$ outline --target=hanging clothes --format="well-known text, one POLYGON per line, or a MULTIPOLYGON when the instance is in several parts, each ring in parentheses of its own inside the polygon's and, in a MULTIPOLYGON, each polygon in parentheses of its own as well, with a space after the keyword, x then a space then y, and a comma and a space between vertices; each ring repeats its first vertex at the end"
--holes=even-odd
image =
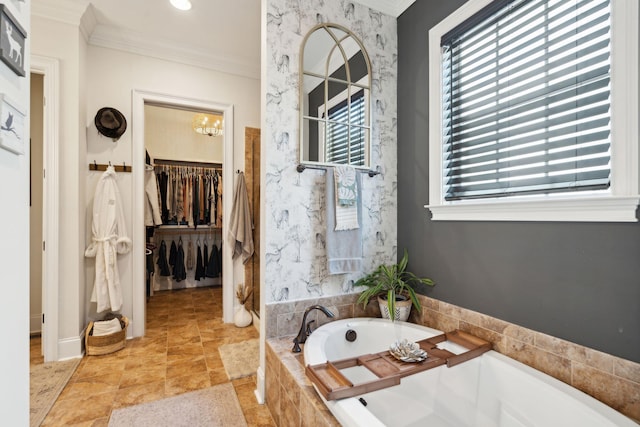
POLYGON ((173 204, 175 199, 174 198, 174 193, 175 187, 173 179, 173 171, 170 170, 168 175, 167 182, 167 191, 166 200, 168 216, 168 223, 174 224, 175 213, 175 209, 173 204))
POLYGON ((220 277, 219 257, 218 250, 217 246, 213 243, 210 257, 207 264, 205 275, 210 278, 220 277))
POLYGON ((201 278, 205 277, 204 264, 203 258, 202 255, 202 250, 200 245, 198 241, 197 250, 197 258, 196 265, 195 280, 199 281, 201 278))
POLYGON ((193 250, 193 246, 191 241, 189 241, 187 246, 186 267, 189 270, 193 270, 194 268, 193 250))
POLYGON ((199 195, 199 223, 201 224, 205 224, 205 219, 204 215, 205 207, 205 197, 204 199, 205 191, 205 181, 203 176, 199 175, 198 177, 200 194, 199 195))
POLYGON ((187 216, 187 222, 190 227, 194 227, 193 212, 193 202, 192 204, 193 196, 193 180, 191 176, 188 176, 186 179, 188 197, 186 202, 187 208, 186 208, 188 213, 187 216))
POLYGON ((209 258, 208 249, 206 242, 204 244, 203 258, 202 269, 202 276, 205 277, 206 277, 206 266, 208 263, 209 258))
POLYGON ((177 249, 174 270, 173 278, 178 282, 186 279, 186 271, 184 261, 184 252, 183 248, 182 239, 180 238, 177 249))
POLYGON ((167 206, 167 194, 168 176, 166 172, 162 171, 161 173, 157 174, 158 186, 160 191, 161 209, 161 215, 163 223, 168 223, 169 219, 169 212, 167 206))
POLYGON ((121 309, 123 301, 119 278, 117 262, 117 254, 127 254, 131 249, 132 243, 127 234, 122 202, 117 183, 116 173, 114 167, 110 165, 100 178, 95 191, 93 207, 92 234, 92 241, 85 251, 85 256, 96 258, 94 287, 92 292, 91 301, 97 303, 97 312, 108 310, 117 311, 121 309))
POLYGON ((200 203, 200 192, 199 179, 197 175, 193 175, 193 190, 192 194, 193 200, 192 199, 193 211, 193 215, 194 229, 199 225, 200 203))
POLYGON ((167 263, 166 244, 162 239, 160 246, 158 254, 158 259, 156 263, 159 267, 161 276, 169 276, 171 275, 168 262, 167 263))
POLYGON ((172 241, 169 257, 169 265, 173 268, 175 268, 176 261, 177 259, 177 247, 175 241, 172 241))
POLYGON ((217 172, 212 176, 212 184, 213 188, 210 196, 211 198, 213 212, 212 223, 219 227, 217 219, 218 215, 218 201, 217 197, 218 189, 218 178, 219 176, 217 172))
POLYGON ((151 226, 160 225, 163 223, 161 213, 160 206, 158 202, 159 200, 158 184, 154 169, 148 166, 145 166, 145 226, 151 226))
POLYGON ((182 177, 178 174, 176 174, 176 201, 175 206, 176 204, 176 213, 177 223, 180 224, 182 223, 184 216, 184 209, 183 200, 184 196, 183 187, 183 182, 182 177))
POLYGON ((215 195, 217 202, 217 209, 216 226, 221 228, 223 226, 222 222, 223 218, 223 197, 222 193, 223 187, 222 175, 218 174, 218 185, 217 194, 215 195))

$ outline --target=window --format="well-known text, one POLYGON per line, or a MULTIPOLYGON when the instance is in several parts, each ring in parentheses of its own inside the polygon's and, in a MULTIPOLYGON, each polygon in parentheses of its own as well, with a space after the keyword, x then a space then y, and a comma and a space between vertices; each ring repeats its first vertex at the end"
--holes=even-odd
POLYGON ((638 8, 622 0, 500 0, 492 2, 473 0, 430 31, 430 93, 441 94, 430 98, 430 208, 434 219, 611 221, 635 221, 638 187, 637 161, 638 126, 629 127, 630 112, 621 110, 618 105, 628 105, 637 113, 638 62, 637 27, 638 8), (628 27, 634 27, 635 43, 617 40, 616 33, 631 39, 628 27), (622 89, 630 83, 637 90, 622 89), (636 17, 625 22, 626 13, 636 17), (623 56, 630 53, 635 61, 623 56), (627 155, 633 159, 633 165, 628 162, 627 155))

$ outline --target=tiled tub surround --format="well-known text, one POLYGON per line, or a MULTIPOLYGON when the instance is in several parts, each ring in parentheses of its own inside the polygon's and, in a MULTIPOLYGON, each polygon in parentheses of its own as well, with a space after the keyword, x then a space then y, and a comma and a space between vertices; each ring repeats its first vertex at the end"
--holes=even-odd
MULTIPOLYGON (((538 332, 476 312, 421 295, 422 313, 418 314, 413 309, 410 321, 444 331, 460 329, 492 342, 495 350, 560 380, 592 396, 640 423, 640 364, 623 359, 538 332)), ((364 311, 361 305, 356 305, 357 294, 352 294, 318 299, 266 305, 266 317, 268 324, 267 330, 270 334, 267 338, 267 404, 279 426, 298 426, 313 425, 308 423, 312 408, 316 408, 315 417, 320 419, 316 425, 334 425, 335 421, 315 392, 304 373, 302 356, 291 353, 292 339, 299 329, 305 307, 316 304, 324 305, 335 314, 335 318, 366 317, 380 317, 377 303, 371 303, 364 311)), ((321 313, 307 319, 317 319, 314 325, 323 324, 334 319, 328 319, 321 313)))

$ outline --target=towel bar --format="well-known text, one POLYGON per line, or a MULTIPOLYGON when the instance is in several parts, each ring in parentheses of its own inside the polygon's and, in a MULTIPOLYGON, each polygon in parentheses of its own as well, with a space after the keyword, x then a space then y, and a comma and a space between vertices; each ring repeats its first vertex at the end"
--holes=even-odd
MULTIPOLYGON (((298 164, 296 168, 296 170, 300 173, 302 173, 305 169, 309 169, 326 170, 326 168, 331 166, 314 166, 302 164, 298 164)), ((368 170, 358 169, 356 168, 357 171, 366 173, 371 177, 382 173, 380 171, 372 170, 368 170)))

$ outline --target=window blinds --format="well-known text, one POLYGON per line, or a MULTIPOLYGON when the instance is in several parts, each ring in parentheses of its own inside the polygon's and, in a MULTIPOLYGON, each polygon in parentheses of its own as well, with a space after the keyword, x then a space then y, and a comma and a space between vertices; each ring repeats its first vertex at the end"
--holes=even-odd
POLYGON ((329 120, 328 124, 329 128, 327 142, 327 153, 326 157, 328 162, 340 164, 348 164, 356 166, 364 165, 365 159, 365 149, 364 145, 365 137, 364 121, 365 113, 364 109, 365 103, 364 90, 361 89, 351 96, 351 117, 349 117, 349 109, 346 99, 330 109, 328 116, 329 120))
POLYGON ((443 60, 443 149, 445 200, 454 200, 587 190, 607 189, 610 182, 610 7, 609 0, 517 0, 501 2, 471 18, 442 38, 443 60))

